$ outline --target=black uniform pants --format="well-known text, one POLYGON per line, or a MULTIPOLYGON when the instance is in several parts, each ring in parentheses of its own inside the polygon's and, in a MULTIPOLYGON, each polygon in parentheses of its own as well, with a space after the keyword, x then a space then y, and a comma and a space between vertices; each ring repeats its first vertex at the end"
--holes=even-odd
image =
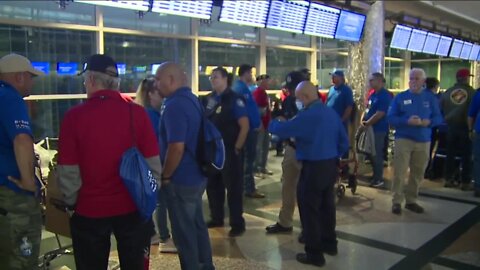
POLYGON ((470 183, 472 179, 472 143, 469 137, 469 133, 468 128, 455 128, 449 127, 447 135, 447 153, 445 171, 445 177, 446 181, 454 181, 454 174, 459 168, 455 159, 458 155, 461 159, 462 172, 461 173, 461 183, 470 183))
POLYGON ((233 147, 226 146, 226 158, 224 167, 220 173, 214 176, 209 177, 207 185, 207 194, 211 216, 211 220, 216 223, 223 223, 224 217, 225 191, 226 189, 227 200, 229 211, 229 221, 232 228, 245 228, 245 221, 243 217, 243 194, 244 182, 243 174, 244 170, 243 153, 237 154, 233 151, 233 147))
POLYGON ((299 210, 305 238, 305 252, 313 259, 323 256, 322 250, 335 248, 337 244, 335 229, 336 223, 335 196, 334 189, 334 185, 338 172, 337 167, 338 163, 337 159, 331 159, 319 161, 303 161, 303 164, 297 189, 297 197, 299 210))

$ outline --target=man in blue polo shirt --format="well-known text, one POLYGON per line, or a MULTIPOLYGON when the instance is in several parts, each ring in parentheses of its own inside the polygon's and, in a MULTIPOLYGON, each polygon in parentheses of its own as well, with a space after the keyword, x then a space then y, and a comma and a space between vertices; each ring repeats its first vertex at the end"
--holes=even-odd
POLYGON ((331 86, 328 93, 326 105, 334 109, 340 117, 346 128, 348 127, 348 122, 354 105, 353 94, 351 88, 345 84, 345 76, 343 70, 337 70, 331 74, 332 78, 333 86, 331 86))
POLYGON ((468 123, 469 133, 473 143, 473 166, 474 188, 474 197, 480 197, 480 115, 479 117, 480 109, 480 88, 477 89, 469 108, 468 117, 468 123))
POLYGON ((393 162, 394 171, 393 186, 392 184, 393 198, 392 213, 399 215, 401 212, 401 204, 406 200, 405 208, 416 213, 423 213, 424 209, 416 202, 418 195, 419 185, 424 176, 425 169, 428 162, 432 127, 436 126, 442 122, 442 117, 436 97, 428 92, 422 90, 426 79, 426 75, 423 69, 413 68, 409 74, 409 89, 396 95, 392 102, 387 114, 387 118, 390 125, 394 127, 396 131, 395 135, 394 164, 393 162), (404 184, 407 177, 407 170, 410 169, 407 186, 404 184))
POLYGON ((270 132, 282 138, 294 137, 296 145, 296 159, 303 162, 299 182, 297 186, 297 194, 299 210, 305 237, 305 253, 298 253, 296 259, 301 263, 322 266, 326 263, 323 254, 336 255, 338 251, 335 229, 336 218, 334 185, 337 177, 337 170, 338 160, 348 149, 348 140, 346 132, 338 115, 320 101, 316 87, 310 81, 303 81, 297 87, 295 93, 296 98, 304 104, 304 109, 298 112, 297 116, 287 121, 283 117, 272 121, 269 127, 270 132))
POLYGON ((176 63, 166 62, 159 66, 155 76, 155 86, 165 99, 160 122, 160 145, 161 159, 164 166, 162 177, 162 185, 166 190, 173 237, 178 253, 182 269, 214 269, 208 230, 203 218, 202 203, 202 196, 205 190, 206 180, 200 170, 196 157, 197 144, 201 121, 201 104, 188 86, 187 79, 184 72, 176 63))
POLYGON ((10 54, 0 58, 0 188, 0 269, 37 269, 41 237, 42 218, 38 196, 38 188, 34 173, 34 163, 35 163, 32 134, 28 112, 23 97, 29 96, 33 86, 33 78, 45 73, 35 69, 27 58, 17 54, 10 54))
POLYGON ((369 79, 370 87, 376 91, 369 97, 368 106, 362 121, 362 126, 367 127, 372 126, 373 128, 375 139, 375 155, 372 159, 373 171, 373 178, 371 182, 371 186, 378 187, 384 185, 383 174, 384 147, 385 139, 389 130, 388 121, 387 123, 386 114, 392 98, 389 93, 384 87, 385 81, 383 74, 379 73, 373 73, 369 79))
POLYGON ((252 94, 248 87, 249 84, 253 81, 252 72, 252 66, 244 64, 239 67, 238 73, 239 79, 234 83, 233 90, 237 93, 241 95, 245 98, 248 117, 250 127, 245 146, 245 171, 244 176, 245 196, 252 198, 263 198, 266 196, 256 190, 254 179, 254 164, 256 156, 256 149, 258 129, 259 129, 261 124, 259 111, 252 94))

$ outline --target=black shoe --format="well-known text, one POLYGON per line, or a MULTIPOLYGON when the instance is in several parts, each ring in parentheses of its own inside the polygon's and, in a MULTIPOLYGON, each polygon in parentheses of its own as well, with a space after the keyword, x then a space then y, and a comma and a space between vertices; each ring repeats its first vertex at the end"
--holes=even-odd
POLYGON ((239 227, 237 228, 231 228, 231 229, 228 234, 229 237, 235 237, 240 236, 246 231, 245 227, 239 227))
POLYGON ((393 203, 392 209, 392 213, 395 214, 400 215, 401 213, 401 205, 396 203, 394 205, 393 203))
POLYGON ((208 222, 206 223, 208 224, 206 224, 208 228, 210 228, 223 227, 224 225, 224 223, 223 222, 219 222, 211 220, 208 222))
POLYGON ((418 213, 419 213, 419 214, 424 212, 424 209, 422 207, 415 203, 410 203, 412 204, 407 204, 406 203, 405 208, 413 212, 418 213))
POLYGON ((327 254, 331 256, 334 256, 338 254, 338 248, 336 247, 332 248, 326 248, 322 249, 323 253, 327 254))
POLYGON ((290 233, 294 230, 293 229, 292 227, 284 227, 279 224, 280 223, 275 223, 275 224, 267 226, 266 229, 267 233, 270 234, 286 233, 290 233))
POLYGON ((298 242, 302 244, 305 244, 305 237, 303 231, 302 231, 298 237, 298 242))
POLYGON ((309 258, 307 254, 305 253, 298 253, 296 256, 296 260, 301 263, 303 264, 307 264, 314 265, 320 267, 324 266, 325 264, 325 259, 322 254, 319 258, 314 260, 314 259, 309 258))

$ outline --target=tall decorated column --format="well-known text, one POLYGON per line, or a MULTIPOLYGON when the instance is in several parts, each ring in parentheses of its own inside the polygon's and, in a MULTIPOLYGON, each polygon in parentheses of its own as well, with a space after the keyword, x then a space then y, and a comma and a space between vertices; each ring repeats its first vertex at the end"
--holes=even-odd
POLYGON ((480 62, 476 61, 474 65, 475 65, 474 69, 475 73, 474 76, 473 87, 476 89, 480 88, 480 62))

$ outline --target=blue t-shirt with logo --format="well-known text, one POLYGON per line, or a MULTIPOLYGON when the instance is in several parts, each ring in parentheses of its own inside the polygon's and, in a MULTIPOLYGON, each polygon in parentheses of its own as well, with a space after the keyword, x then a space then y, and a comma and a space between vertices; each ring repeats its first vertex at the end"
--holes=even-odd
POLYGON ((11 176, 20 180, 20 172, 16 161, 13 142, 16 136, 20 134, 26 134, 33 137, 30 123, 30 119, 25 102, 22 97, 12 86, 5 82, 0 81, 0 186, 5 186, 17 192, 22 191, 15 184, 8 180, 7 176, 11 176))
POLYGON ((343 84, 337 87, 334 86, 330 87, 327 99, 326 105, 334 109, 340 117, 341 119, 347 107, 352 106, 353 106, 354 103, 352 90, 347 85, 343 84))
POLYGON ((187 186, 197 186, 203 183, 206 179, 202 174, 196 160, 196 150, 201 121, 200 104, 196 96, 192 93, 190 88, 186 87, 182 87, 165 100, 162 109, 160 121, 160 150, 162 163, 165 163, 167 149, 169 143, 185 143, 185 148, 184 153, 178 166, 172 176, 172 183, 187 186))
POLYGON ((373 125, 373 129, 375 133, 382 132, 388 132, 389 128, 387 119, 386 114, 390 105, 392 99, 389 93, 386 89, 383 88, 377 92, 375 92, 369 97, 368 106, 364 119, 366 121, 370 119, 376 112, 380 111, 385 113, 384 117, 383 117, 373 125))
POLYGON ((241 95, 244 96, 248 115, 250 130, 253 130, 259 128, 261 124, 259 111, 255 101, 254 100, 253 96, 246 83, 240 80, 238 80, 234 83, 233 89, 236 93, 241 95))

